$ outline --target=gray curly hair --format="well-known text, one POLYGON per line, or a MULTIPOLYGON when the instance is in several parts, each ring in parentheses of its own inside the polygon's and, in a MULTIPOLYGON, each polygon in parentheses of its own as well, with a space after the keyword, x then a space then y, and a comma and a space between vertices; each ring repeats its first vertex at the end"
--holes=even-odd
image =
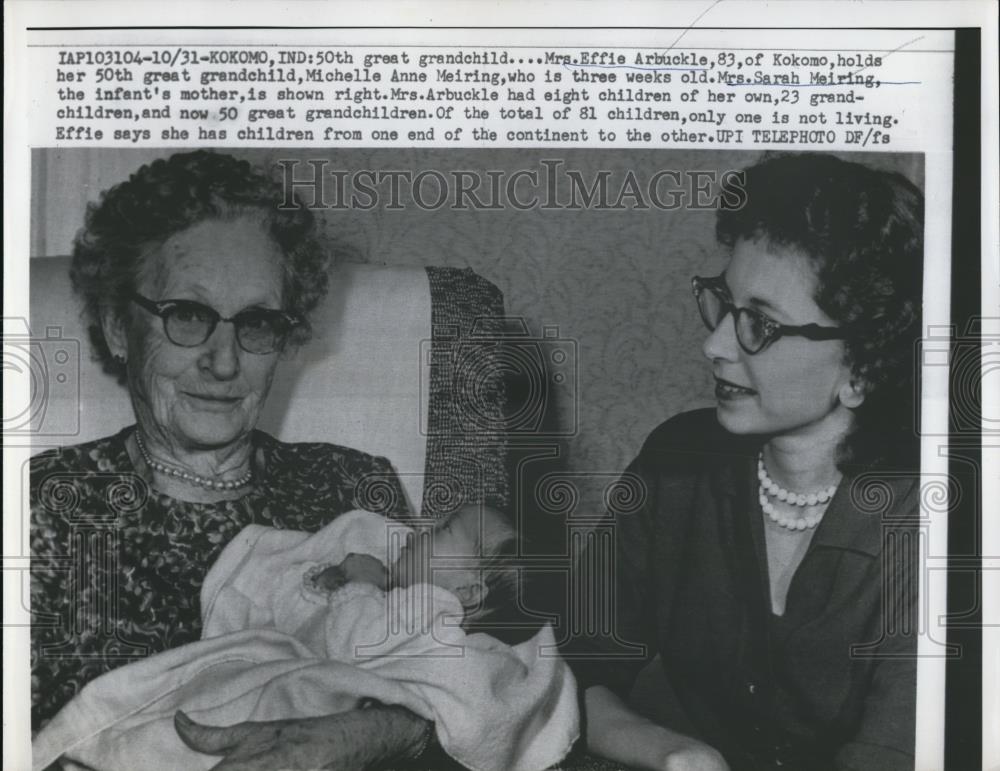
POLYGON ((160 243, 202 221, 217 219, 227 220, 249 215, 260 221, 283 255, 283 299, 286 309, 300 316, 305 321, 294 329, 287 343, 299 346, 312 336, 308 316, 326 293, 331 258, 316 237, 313 214, 296 199, 294 207, 283 206, 287 194, 282 184, 245 162, 225 154, 202 150, 174 155, 143 166, 126 181, 107 189, 96 204, 89 205, 84 226, 75 237, 70 275, 74 290, 82 297, 95 355, 106 371, 125 381, 125 365, 113 357, 101 325, 102 312, 109 309, 124 318, 142 266, 142 255, 152 243, 160 243))

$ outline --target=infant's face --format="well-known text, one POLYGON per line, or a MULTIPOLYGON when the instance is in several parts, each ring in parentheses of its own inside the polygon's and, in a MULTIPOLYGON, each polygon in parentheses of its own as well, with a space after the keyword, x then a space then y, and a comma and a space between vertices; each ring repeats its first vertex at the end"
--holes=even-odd
POLYGON ((462 567, 459 558, 469 560, 482 557, 482 551, 479 547, 481 530, 488 543, 489 535, 494 529, 494 517, 501 517, 497 511, 478 506, 467 506, 457 511, 443 523, 430 530, 418 530, 410 534, 396 565, 396 585, 405 586, 420 582, 432 583, 454 592, 457 587, 478 580, 478 571, 471 567, 462 567))

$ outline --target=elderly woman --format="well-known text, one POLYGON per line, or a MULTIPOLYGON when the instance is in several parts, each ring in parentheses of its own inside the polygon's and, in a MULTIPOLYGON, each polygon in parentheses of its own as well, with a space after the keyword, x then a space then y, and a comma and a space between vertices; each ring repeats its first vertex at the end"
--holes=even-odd
MULTIPOLYGON (((72 280, 85 305, 97 354, 128 389, 137 423, 100 440, 41 453, 31 463, 32 724, 36 731, 89 681, 107 671, 147 655, 199 639, 200 628, 199 589, 208 569, 240 528, 253 523, 314 532, 345 511, 373 507, 363 494, 365 478, 396 479, 388 460, 330 444, 285 444, 255 429, 282 354, 309 337, 308 315, 326 292, 328 262, 313 235, 311 213, 303 207, 282 210, 283 187, 230 156, 199 151, 156 161, 105 193, 91 209, 74 245, 72 280)), ((318 754, 301 760, 310 765, 403 757, 422 746, 428 724, 404 710, 388 706, 296 724, 302 732, 321 725, 323 741, 313 745, 318 754)), ((402 514, 401 490, 395 508, 378 513, 402 514)))
POLYGON ((903 177, 821 155, 774 157, 746 170, 742 185, 729 190, 726 199, 742 205, 718 212, 717 237, 729 254, 721 275, 692 280, 699 312, 710 333, 702 346, 714 377, 716 408, 677 415, 652 432, 623 481, 639 490, 636 507, 614 512, 614 558, 581 564, 599 564, 591 590, 614 592, 611 604, 595 594, 592 609, 614 608, 604 633, 570 642, 585 701, 588 745, 593 752, 640 767, 667 769, 912 769, 914 747, 916 574, 912 551, 904 547, 917 514, 918 449, 912 427, 916 386, 913 355, 920 328, 923 201, 917 189, 903 177), (657 724, 633 712, 625 701, 640 669, 658 652, 665 678, 657 724))

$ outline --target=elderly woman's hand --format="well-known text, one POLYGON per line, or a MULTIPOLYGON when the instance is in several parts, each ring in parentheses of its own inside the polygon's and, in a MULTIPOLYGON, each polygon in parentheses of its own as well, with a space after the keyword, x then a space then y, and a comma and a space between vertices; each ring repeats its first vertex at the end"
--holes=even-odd
POLYGON ((213 767, 213 771, 271 771, 275 769, 351 771, 381 767, 390 762, 418 755, 423 748, 431 724, 402 707, 379 706, 369 709, 355 710, 313 718, 241 723, 226 727, 214 727, 198 724, 178 710, 175 716, 175 729, 186 745, 195 751, 226 757, 213 767))

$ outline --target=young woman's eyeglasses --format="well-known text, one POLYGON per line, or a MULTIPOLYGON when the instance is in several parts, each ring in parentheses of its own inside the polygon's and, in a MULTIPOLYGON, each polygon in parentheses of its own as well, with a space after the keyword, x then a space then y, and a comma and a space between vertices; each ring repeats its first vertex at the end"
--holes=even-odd
POLYGON ((738 343, 745 352, 751 355, 759 353, 782 336, 798 336, 813 340, 825 340, 842 339, 846 337, 846 330, 838 327, 826 327, 815 324, 795 326, 781 324, 760 312, 746 307, 736 307, 732 302, 722 276, 706 278, 696 276, 692 280, 692 287, 703 323, 713 332, 728 314, 732 314, 738 343))
POLYGON ((233 323, 238 344, 244 351, 254 354, 269 354, 282 348, 289 334, 301 321, 297 316, 280 310, 261 308, 254 308, 242 311, 230 318, 224 318, 216 311, 210 307, 194 301, 174 299, 155 301, 133 292, 129 297, 138 305, 161 319, 166 336, 174 344, 184 347, 195 347, 204 343, 211 337, 220 321, 233 323))

